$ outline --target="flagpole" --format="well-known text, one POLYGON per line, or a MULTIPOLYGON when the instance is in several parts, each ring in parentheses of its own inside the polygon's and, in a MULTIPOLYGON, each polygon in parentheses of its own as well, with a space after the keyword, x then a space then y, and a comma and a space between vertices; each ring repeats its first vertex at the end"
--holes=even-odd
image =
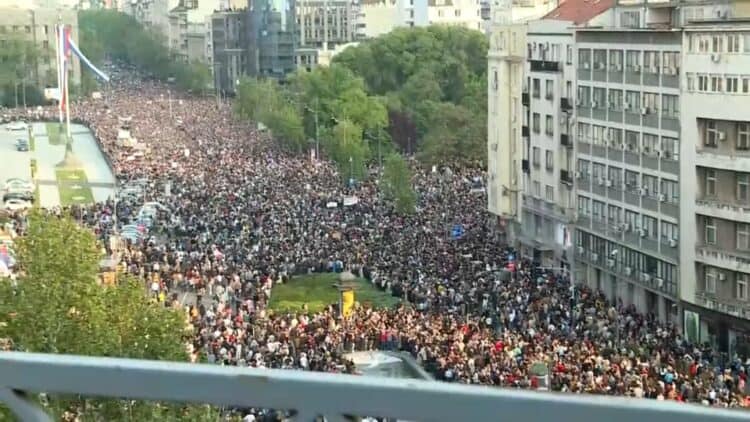
POLYGON ((56 52, 57 74, 57 85, 58 89, 57 93, 58 107, 59 122, 62 126, 63 121, 62 102, 63 89, 62 84, 62 71, 63 65, 61 59, 62 55, 61 46, 61 36, 60 25, 55 25, 56 37, 56 52))
POLYGON ((68 72, 69 66, 66 66, 65 71, 65 107, 66 115, 67 133, 68 140, 69 142, 71 139, 70 112, 69 97, 69 89, 68 91, 69 83, 69 77, 68 72))
POLYGON ((66 130, 68 142, 71 138, 70 116, 69 93, 69 72, 72 65, 72 60, 68 61, 69 60, 67 56, 68 52, 69 38, 69 33, 67 28, 63 27, 62 33, 63 35, 63 53, 62 60, 65 61, 63 76, 64 80, 63 82, 65 93, 64 97, 65 101, 66 125, 67 126, 66 130))

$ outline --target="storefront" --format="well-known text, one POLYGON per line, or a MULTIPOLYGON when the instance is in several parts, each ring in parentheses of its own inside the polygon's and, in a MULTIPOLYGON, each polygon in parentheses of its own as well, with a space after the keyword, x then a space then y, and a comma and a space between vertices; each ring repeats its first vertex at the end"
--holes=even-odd
POLYGON ((708 343, 714 349, 726 357, 730 358, 736 354, 743 359, 750 358, 750 320, 688 303, 683 303, 683 331, 686 339, 695 343, 708 343))

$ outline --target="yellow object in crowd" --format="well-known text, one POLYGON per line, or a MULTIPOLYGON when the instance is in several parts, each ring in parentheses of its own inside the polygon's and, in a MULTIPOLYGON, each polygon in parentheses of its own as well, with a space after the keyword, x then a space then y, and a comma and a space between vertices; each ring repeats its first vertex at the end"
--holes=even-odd
POLYGON ((342 292, 342 312, 344 317, 349 317, 351 314, 354 307, 355 299, 354 290, 348 290, 342 292))

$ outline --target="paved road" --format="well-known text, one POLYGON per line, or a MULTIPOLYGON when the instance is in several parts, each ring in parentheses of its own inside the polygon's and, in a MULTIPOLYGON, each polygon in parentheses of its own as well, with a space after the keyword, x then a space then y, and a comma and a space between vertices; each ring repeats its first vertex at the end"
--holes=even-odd
POLYGON ((0 125, 0 183, 4 184, 7 179, 12 178, 19 178, 30 181, 31 177, 30 162, 34 152, 20 152, 16 151, 15 144, 16 139, 22 138, 28 140, 28 133, 26 130, 14 131, 7 130, 7 125, 0 125))

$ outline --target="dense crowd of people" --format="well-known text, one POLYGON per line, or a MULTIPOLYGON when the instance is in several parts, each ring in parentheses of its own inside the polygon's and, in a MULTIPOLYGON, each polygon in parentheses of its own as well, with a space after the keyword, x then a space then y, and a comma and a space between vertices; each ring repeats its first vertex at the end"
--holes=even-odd
POLYGON ((546 387, 554 391, 616 395, 689 402, 724 407, 749 407, 746 382, 750 363, 736 358, 720 367, 711 348, 686 342, 675 328, 622 303, 611 303, 600 293, 579 285, 574 291, 567 277, 537 268, 495 238, 483 193, 471 189, 474 177, 482 177, 482 169, 464 168, 416 170, 414 182, 420 200, 415 215, 401 216, 380 196, 376 181, 367 181, 345 188, 332 165, 280 153, 264 133, 232 117, 231 106, 202 98, 169 96, 159 83, 118 81, 101 99, 75 102, 72 115, 90 127, 111 162, 120 184, 143 180, 144 195, 117 203, 117 223, 100 215, 112 213, 113 201, 77 212, 106 239, 113 224, 127 225, 135 221, 140 201, 155 201, 164 206, 148 236, 119 253, 126 270, 143 277, 145 286, 163 300, 176 291, 194 292, 197 300, 188 306, 195 337, 189 347, 193 361, 205 356, 209 362, 227 365, 352 373, 357 370, 343 355, 353 350, 394 350, 408 352, 429 372, 441 381, 520 388, 546 387), (334 268, 348 269, 405 301, 394 310, 358 306, 347 320, 340 319, 334 307, 320 312, 271 313, 267 308, 273 285, 304 273, 328 271, 334 268), (117 140, 124 120, 133 136, 145 146, 140 155, 117 140), (353 206, 328 208, 327 203, 352 195, 359 201, 353 206), (460 239, 451 238, 450 228, 458 223, 466 230, 460 239), (542 365, 549 377, 537 376, 542 365), (505 269, 513 261, 513 273, 505 269))

